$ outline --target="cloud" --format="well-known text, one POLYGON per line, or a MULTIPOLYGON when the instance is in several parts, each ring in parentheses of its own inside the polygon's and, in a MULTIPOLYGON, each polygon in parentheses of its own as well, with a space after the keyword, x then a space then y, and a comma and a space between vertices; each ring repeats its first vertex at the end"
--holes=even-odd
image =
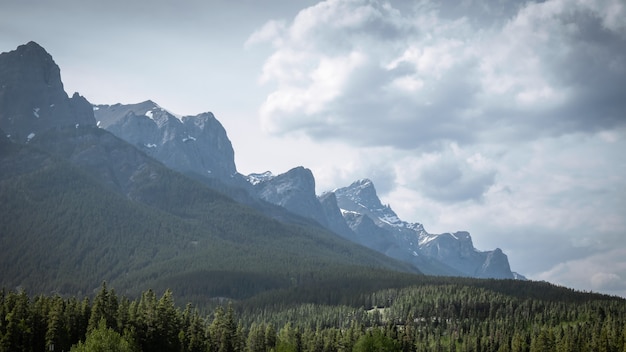
POLYGON ((626 83, 626 27, 622 18, 614 13, 626 14, 624 7, 617 1, 592 2, 557 0, 526 4, 516 11, 513 4, 505 12, 497 2, 482 2, 482 12, 461 16, 459 9, 426 3, 401 10, 386 2, 350 0, 328 0, 303 10, 289 24, 270 22, 250 37, 250 41, 258 43, 260 38, 272 43, 273 53, 265 62, 261 81, 275 86, 260 110, 264 128, 273 134, 303 133, 317 140, 338 139, 362 146, 390 146, 409 149, 438 147, 448 141, 471 145, 489 137, 502 143, 583 131, 596 131, 625 124, 626 94, 622 88, 626 83), (506 20, 495 20, 500 13, 510 13, 506 20))
MULTIPOLYGON (((280 33, 285 30, 285 25, 284 21, 270 20, 260 29, 254 32, 247 40, 244 44, 245 47, 249 47, 261 43, 279 39, 280 37, 280 33)), ((273 42, 273 46, 280 46, 282 42, 278 41, 273 42)))
POLYGON ((592 290, 596 292, 603 292, 624 297, 626 297, 626 250, 622 248, 608 251, 601 254, 595 254, 584 258, 573 260, 558 264, 549 270, 540 274, 538 278, 572 287, 585 290, 592 290))
POLYGON ((400 175, 398 182, 406 188, 413 190, 430 199, 445 203, 451 203, 469 201, 482 201, 485 194, 496 181, 496 170, 492 162, 478 152, 472 153, 459 147, 454 143, 450 143, 446 148, 438 151, 416 155, 410 154, 406 155, 398 164, 396 172, 400 175))
POLYGON ((384 199, 404 220, 423 223, 427 231, 437 233, 465 230, 470 231, 477 249, 485 250, 500 247, 507 253, 513 269, 533 279, 558 264, 599 254, 616 248, 626 248, 626 184, 626 158, 621 151, 626 149, 626 130, 615 130, 591 135, 581 133, 553 138, 546 137, 510 148, 479 145, 461 148, 452 144, 442 151, 423 153, 397 151, 387 154, 393 162, 396 178, 396 186, 384 199))

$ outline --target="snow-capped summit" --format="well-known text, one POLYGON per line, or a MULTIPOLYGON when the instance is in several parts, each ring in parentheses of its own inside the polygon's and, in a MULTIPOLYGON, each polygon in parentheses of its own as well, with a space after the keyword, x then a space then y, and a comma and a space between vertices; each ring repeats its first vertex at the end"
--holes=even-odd
POLYGON ((423 231, 422 224, 411 224, 401 220, 389 205, 383 205, 378 196, 376 190, 372 181, 368 179, 362 179, 353 183, 347 187, 337 189, 333 191, 336 194, 339 207, 344 210, 347 210, 367 215, 380 227, 384 227, 388 226, 396 228, 403 228, 412 230, 423 231))
POLYGON ((431 234, 426 231, 422 224, 403 221, 397 215, 388 205, 383 205, 377 195, 373 182, 367 179, 363 179, 355 182, 347 187, 337 189, 333 191, 342 214, 348 225, 356 234, 355 238, 362 244, 396 258, 410 262, 426 273, 440 275, 451 275, 487 278, 513 278, 518 277, 511 272, 507 256, 499 249, 488 251, 481 251, 474 248, 470 233, 463 231, 453 233, 431 234))

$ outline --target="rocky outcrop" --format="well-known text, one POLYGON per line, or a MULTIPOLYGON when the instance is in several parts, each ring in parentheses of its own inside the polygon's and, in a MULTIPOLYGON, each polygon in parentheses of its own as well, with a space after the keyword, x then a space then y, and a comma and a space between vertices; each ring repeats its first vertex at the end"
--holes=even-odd
POLYGON ((317 198, 315 191, 315 180, 311 171, 303 167, 296 167, 283 174, 274 177, 268 178, 261 182, 257 183, 254 187, 256 194, 262 199, 268 202, 282 207, 294 213, 314 220, 323 226, 328 227, 328 222, 321 205, 317 198))
POLYGON ((87 126, 92 126, 96 124, 90 104, 76 92, 70 99, 65 91, 61 79, 60 70, 50 55, 34 41, 27 44, 19 46, 16 50, 0 54, 0 120, 0 127, 11 140, 20 143, 25 143, 48 130, 56 128, 87 126))
POLYGON ((173 169, 183 173, 192 173, 206 177, 216 178, 226 181, 234 177, 240 178, 237 172, 234 160, 234 151, 225 130, 212 113, 204 113, 193 116, 177 116, 162 108, 151 100, 136 104, 124 105, 120 104, 110 105, 97 105, 93 107, 94 113, 100 127, 109 131, 173 169))

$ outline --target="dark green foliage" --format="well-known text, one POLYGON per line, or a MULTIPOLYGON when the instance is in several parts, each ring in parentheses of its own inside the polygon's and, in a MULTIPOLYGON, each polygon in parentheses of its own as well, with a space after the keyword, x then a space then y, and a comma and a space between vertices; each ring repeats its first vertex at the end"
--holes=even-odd
POLYGON ((219 304, 206 319, 189 303, 182 309, 175 306, 172 291, 166 291, 159 297, 151 290, 145 291, 138 300, 128 300, 103 284, 92 302, 57 296, 38 296, 32 299, 24 292, 0 291, 0 351, 45 351, 53 344, 56 350, 97 351, 175 351, 190 352, 247 351, 252 352, 285 351, 317 352, 364 351, 607 351, 623 352, 626 345, 626 299, 567 291, 539 283, 525 283, 530 288, 536 288, 535 299, 500 293, 508 281, 476 280, 467 284, 455 284, 453 277, 440 280, 401 288, 360 292, 372 306, 354 307, 338 304, 327 305, 280 302, 251 309, 250 302, 232 302, 225 306, 219 304), (563 292, 561 301, 552 301, 553 293, 563 292))
MULTIPOLYGON (((416 273, 410 267, 347 241, 318 227, 304 224, 286 224, 268 218, 252 208, 239 204, 199 183, 151 161, 147 171, 140 170, 133 176, 129 194, 117 192, 114 186, 101 180, 92 169, 79 167, 62 158, 79 153, 84 146, 56 147, 54 156, 31 145, 10 145, 0 151, 0 265, 0 285, 7 287, 22 287, 34 293, 58 293, 64 295, 88 295, 96 290, 102 281, 106 281, 126 295, 138 297, 146 286, 161 291, 170 288, 185 300, 204 305, 217 298, 243 299, 279 289, 288 290, 301 284, 317 283, 328 274, 351 271, 355 267, 364 273, 368 268, 416 273)), ((48 137, 58 141, 66 133, 83 143, 93 143, 108 133, 75 130, 48 137)), ((97 319, 91 322, 92 327, 99 323, 97 319)), ((99 311, 105 316, 111 312, 99 311)), ((98 311, 103 305, 95 305, 98 311)))
POLYGON ((367 332, 366 334, 362 335, 359 339, 355 344, 353 350, 355 352, 392 352, 401 351, 400 343, 395 339, 386 335, 383 330, 376 329, 367 332))
POLYGON ((133 352, 132 344, 124 337, 107 326, 106 320, 102 318, 96 327, 88 333, 84 342, 80 342, 71 348, 71 352, 133 352))

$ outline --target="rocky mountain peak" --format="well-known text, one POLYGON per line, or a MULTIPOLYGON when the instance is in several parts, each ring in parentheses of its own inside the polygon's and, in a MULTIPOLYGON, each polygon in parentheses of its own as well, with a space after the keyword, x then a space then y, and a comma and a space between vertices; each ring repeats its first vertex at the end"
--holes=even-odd
POLYGON ((340 208, 348 210, 357 211, 361 208, 368 209, 375 209, 384 208, 378 197, 376 190, 372 181, 368 179, 363 179, 353 182, 350 186, 333 190, 340 202, 340 208), (350 203, 346 202, 342 205, 340 201, 344 199, 350 200, 350 203), (348 208, 344 206, 349 204, 348 208))
POLYGON ((334 190, 337 200, 338 205, 342 210, 351 211, 367 215, 381 226, 402 227, 414 227, 414 224, 410 224, 400 220, 395 212, 387 205, 383 205, 378 196, 374 185, 372 181, 368 179, 362 179, 352 183, 350 186, 334 190))
POLYGON ((277 176, 265 178, 264 181, 257 183, 254 187, 257 195, 262 199, 270 203, 281 206, 294 213, 314 220, 322 225, 327 226, 327 220, 322 206, 318 200, 315 191, 315 179, 310 169, 299 166, 277 176))
POLYGON ((18 46, 14 51, 3 54, 7 62, 9 62, 14 69, 16 74, 20 74, 24 79, 36 81, 40 80, 49 85, 62 85, 61 81, 60 70, 49 53, 45 49, 35 42, 32 41, 26 44, 18 46))
POLYGON ((409 223, 400 219, 391 207, 383 205, 377 195, 373 182, 367 178, 353 182, 350 186, 334 190, 338 205, 342 210, 343 216, 348 225, 356 234, 357 241, 369 247, 380 251, 395 258, 411 262, 424 272, 440 275, 457 275, 477 277, 504 278, 513 278, 506 255, 499 249, 491 251, 480 251, 475 248, 470 234, 466 230, 453 233, 429 234, 420 223, 409 223))
POLYGON ((169 167, 183 173, 191 173, 205 177, 215 178, 228 182, 237 172, 234 160, 234 151, 224 128, 211 112, 207 112, 192 116, 177 116, 150 100, 135 104, 95 105, 93 110, 100 127, 105 129, 135 146, 149 155, 162 162, 169 167))
POLYGON ((59 69, 49 53, 35 42, 30 42, 24 45, 19 46, 16 50, 0 54, 0 109, 0 126, 12 140, 23 143, 28 141, 48 129, 72 126, 95 126, 95 120, 89 103, 82 97, 76 93, 70 99, 64 90, 59 69))

